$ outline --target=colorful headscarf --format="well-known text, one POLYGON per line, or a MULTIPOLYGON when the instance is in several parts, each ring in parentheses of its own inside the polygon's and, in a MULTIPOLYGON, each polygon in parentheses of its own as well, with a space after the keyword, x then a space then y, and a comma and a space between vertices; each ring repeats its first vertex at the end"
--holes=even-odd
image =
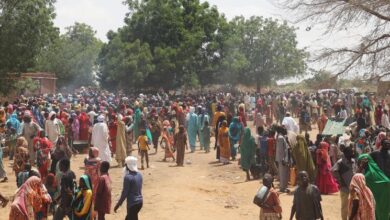
MULTIPOLYGON (((362 173, 358 173, 353 176, 353 177, 350 184, 350 191, 355 191, 359 199, 359 208, 357 214, 354 219, 359 220, 375 220, 375 204, 373 195, 371 191, 366 185, 365 177, 362 173)), ((352 212, 353 198, 349 198, 349 212, 352 212)))

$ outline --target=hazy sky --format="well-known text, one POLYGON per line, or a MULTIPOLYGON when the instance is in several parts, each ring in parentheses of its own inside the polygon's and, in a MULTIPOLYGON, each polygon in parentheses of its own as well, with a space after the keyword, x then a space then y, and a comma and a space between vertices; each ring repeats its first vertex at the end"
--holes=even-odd
MULTIPOLYGON (((63 32, 65 27, 73 25, 76 22, 83 22, 92 26, 97 32, 97 36, 104 41, 107 41, 106 34, 109 30, 115 30, 124 24, 123 20, 127 11, 127 6, 122 4, 123 0, 57 0, 56 7, 57 16, 55 23, 63 32)), ((273 5, 272 0, 209 0, 211 5, 216 5, 221 13, 224 13, 229 20, 237 15, 241 15, 248 17, 255 15, 257 16, 272 17, 280 19, 293 19, 292 15, 284 12, 273 5)), ((300 29, 297 32, 299 47, 308 47, 309 52, 324 46, 337 45, 342 46, 342 42, 348 42, 349 38, 345 37, 346 33, 339 34, 335 42, 336 37, 326 38, 322 37, 322 32, 321 27, 312 27, 311 31, 306 31, 306 24, 300 24, 295 26, 300 29)))

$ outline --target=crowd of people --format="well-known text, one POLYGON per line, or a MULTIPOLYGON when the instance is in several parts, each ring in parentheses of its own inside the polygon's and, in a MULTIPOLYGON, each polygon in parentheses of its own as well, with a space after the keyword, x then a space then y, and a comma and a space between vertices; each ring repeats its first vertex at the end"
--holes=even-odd
MULTIPOLYGON (((246 175, 247 180, 263 178, 263 185, 268 189, 260 205, 260 220, 281 219, 282 209, 278 197, 279 193, 290 193, 291 187, 296 185, 290 219, 324 219, 321 204, 321 194, 331 194, 340 191, 342 219, 388 220, 390 211, 390 161, 388 132, 390 128, 387 100, 379 100, 368 94, 357 94, 351 91, 347 92, 307 93, 299 92, 257 94, 241 93, 211 92, 188 95, 162 92, 146 94, 115 94, 102 90, 82 88, 71 94, 54 94, 31 97, 21 97, 13 102, 5 102, 0 110, 0 119, 2 143, 0 158, 6 153, 12 163, 18 189, 11 205, 10 219, 46 219, 51 213, 54 219, 62 219, 67 216, 71 219, 103 219, 111 210, 111 180, 109 174, 110 164, 113 158, 123 170, 124 183, 120 199, 114 207, 114 212, 127 200, 127 219, 137 219, 143 204, 142 191, 142 176, 138 169, 138 162, 135 151, 140 158, 140 170, 149 168, 149 152, 152 147, 156 153, 159 147, 164 149, 164 161, 171 160, 178 166, 184 166, 186 150, 192 153, 198 149, 208 153, 214 148, 218 162, 228 164, 237 160, 246 175), (76 175, 70 168, 70 158, 79 153, 77 146, 81 143, 88 147, 88 156, 84 159, 85 172, 76 184, 76 175), (322 135, 327 123, 332 120, 349 123, 343 135, 322 135), (317 139, 311 141, 309 131, 314 127, 318 127, 317 139), (274 187, 274 179, 279 180, 278 193, 274 187), (214 146, 209 145, 214 138, 214 146), (254 126, 255 134, 251 133, 254 126)), ((2 160, 0 164, 0 176, 3 182, 8 181, 2 160)), ((0 194, 0 201, 3 206, 7 206, 8 200, 0 194)))

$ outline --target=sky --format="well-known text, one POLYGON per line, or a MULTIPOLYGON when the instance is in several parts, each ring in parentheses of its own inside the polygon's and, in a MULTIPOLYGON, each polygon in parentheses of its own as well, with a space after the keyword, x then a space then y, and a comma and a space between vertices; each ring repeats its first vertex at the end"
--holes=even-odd
MULTIPOLYGON (((127 12, 129 12, 127 6, 123 4, 123 0, 57 0, 56 7, 56 14, 55 25, 60 28, 61 32, 64 33, 66 27, 73 25, 76 22, 82 22, 91 26, 96 30, 98 38, 107 43, 106 33, 110 30, 116 30, 124 25, 124 19, 127 12)), ((276 18, 280 20, 285 20, 290 21, 294 20, 293 15, 276 7, 273 0, 208 0, 209 4, 217 6, 219 12, 225 14, 226 18, 230 20, 234 17, 242 15, 247 18, 254 16, 259 16, 276 18)), ((351 34, 348 30, 328 36, 324 36, 324 27, 320 25, 312 26, 310 31, 306 31, 308 24, 293 24, 298 30, 296 31, 298 44, 298 48, 304 48, 309 52, 313 52, 326 47, 343 47, 352 43, 356 42, 359 36, 351 34)), ((315 64, 309 64, 309 67, 319 69, 315 64)), ((326 68, 337 68, 337 64, 335 66, 326 68)), ((207 0, 199 0, 203 2, 207 0)))
MULTIPOLYGON (((109 30, 115 30, 124 25, 123 21, 126 13, 128 10, 127 6, 123 4, 123 0, 57 0, 56 7, 56 12, 57 16, 54 23, 64 32, 65 28, 72 25, 76 22, 83 22, 92 26, 97 32, 97 37, 106 42, 107 41, 106 34, 109 30)), ((218 7, 219 11, 224 14, 229 19, 242 14, 244 17, 257 16, 271 17, 281 19, 292 19, 273 4, 272 0, 208 0, 209 3, 218 7)), ((320 27, 312 27, 311 31, 306 31, 307 25, 301 24, 295 27, 300 28, 297 32, 298 44, 300 48, 306 47, 310 50, 317 49, 327 45, 333 45, 334 40, 330 38, 325 38, 321 37, 322 31, 320 27)))

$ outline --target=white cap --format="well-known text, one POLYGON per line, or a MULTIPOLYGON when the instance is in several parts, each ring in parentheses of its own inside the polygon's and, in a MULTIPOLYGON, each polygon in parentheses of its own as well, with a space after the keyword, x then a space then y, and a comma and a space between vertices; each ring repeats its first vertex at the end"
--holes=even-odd
POLYGON ((135 157, 133 156, 129 156, 125 159, 125 163, 127 167, 130 171, 137 172, 138 172, 137 161, 139 160, 135 157))

